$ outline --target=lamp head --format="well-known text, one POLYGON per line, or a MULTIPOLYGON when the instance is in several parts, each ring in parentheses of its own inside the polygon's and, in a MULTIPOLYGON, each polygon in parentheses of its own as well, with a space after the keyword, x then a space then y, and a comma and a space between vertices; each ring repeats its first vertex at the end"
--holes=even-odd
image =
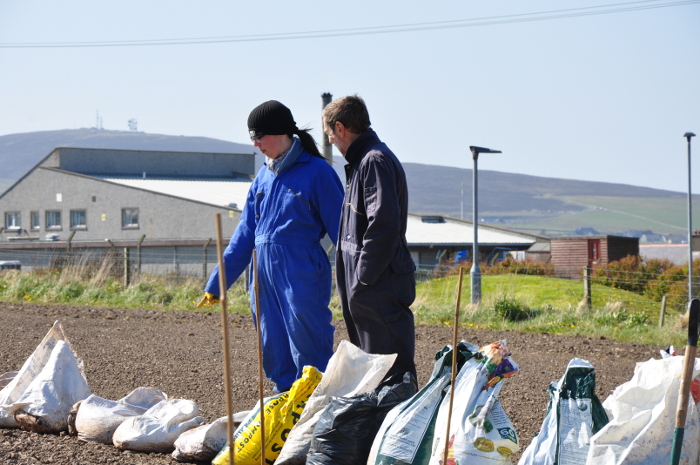
POLYGON ((687 138, 689 141, 690 139, 691 138, 696 136, 697 135, 691 132, 686 132, 683 137, 687 138))

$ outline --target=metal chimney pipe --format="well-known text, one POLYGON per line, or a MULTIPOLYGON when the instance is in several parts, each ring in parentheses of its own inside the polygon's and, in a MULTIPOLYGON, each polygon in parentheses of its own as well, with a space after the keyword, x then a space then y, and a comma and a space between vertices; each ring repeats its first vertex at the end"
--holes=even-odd
MULTIPOLYGON (((333 164, 332 151, 332 147, 329 141, 327 134, 322 129, 322 153, 324 157, 331 166, 333 164)), ((322 99, 322 110, 332 101, 332 94, 330 93, 326 92, 321 95, 322 99)))

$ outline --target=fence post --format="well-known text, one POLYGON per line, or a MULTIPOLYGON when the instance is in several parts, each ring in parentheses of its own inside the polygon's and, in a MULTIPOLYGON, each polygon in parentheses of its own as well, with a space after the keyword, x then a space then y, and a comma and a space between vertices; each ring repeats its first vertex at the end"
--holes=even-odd
POLYGON ((591 285, 590 276, 591 268, 587 266, 583 268, 584 295, 584 299, 589 310, 592 308, 591 285))
POLYGON ((124 247, 123 251, 124 265, 124 289, 128 288, 130 280, 130 270, 129 255, 129 251, 128 247, 124 247))
POLYGON ((146 234, 142 235, 138 243, 137 248, 137 272, 139 276, 141 273, 141 246, 146 236, 146 234))
POLYGON ((658 325, 661 329, 664 325, 665 318, 666 304, 666 296, 665 294, 662 298, 661 306, 658 325))
POLYGON ((66 263, 64 264, 70 264, 72 261, 72 240, 74 236, 76 231, 72 231, 68 238, 67 239, 67 256, 65 261, 66 263))
POLYGON ((203 260, 202 277, 204 282, 206 283, 208 278, 207 273, 207 249, 213 239, 209 238, 203 248, 203 260))

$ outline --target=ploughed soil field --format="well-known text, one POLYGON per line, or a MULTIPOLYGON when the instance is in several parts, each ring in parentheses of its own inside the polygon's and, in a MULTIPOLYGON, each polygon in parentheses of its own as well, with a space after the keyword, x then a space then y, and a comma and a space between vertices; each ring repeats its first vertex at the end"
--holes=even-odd
MULTIPOLYGON (((198 403, 201 415, 209 422, 226 414, 224 395, 222 341, 219 313, 110 309, 54 305, 14 304, 0 302, 0 373, 19 370, 56 319, 61 319, 74 351, 84 360, 87 380, 93 393, 107 399, 117 400, 139 386, 156 387, 172 398, 186 398, 198 403)), ((520 438, 522 452, 541 425, 548 403, 547 387, 551 380, 559 380, 572 357, 588 359, 596 368, 598 397, 603 401, 614 388, 630 379, 636 362, 659 357, 659 346, 624 343, 596 338, 555 336, 546 334, 529 334, 459 328, 459 338, 480 345, 506 338, 514 360, 520 367, 520 372, 506 380, 499 397, 520 438)), ((0 429, 0 464, 176 464, 170 455, 121 451, 111 446, 84 442, 66 434, 44 435, 13 429, 0 429)), ((254 405, 258 395, 256 337, 250 315, 230 315, 234 411, 250 410, 254 405)), ((435 353, 451 342, 453 330, 449 327, 417 326, 416 359, 420 387, 426 383, 432 371, 435 353)), ((336 322, 336 343, 347 337, 343 323, 336 322)), ((271 394, 271 383, 266 383, 266 396, 271 394)), ((517 464, 519 453, 511 458, 517 464)))

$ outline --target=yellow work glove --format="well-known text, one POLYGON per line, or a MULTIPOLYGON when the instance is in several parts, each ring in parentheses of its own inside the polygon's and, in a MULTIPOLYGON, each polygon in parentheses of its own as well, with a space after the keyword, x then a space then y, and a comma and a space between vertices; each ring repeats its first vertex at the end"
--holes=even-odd
POLYGON ((219 303, 220 301, 219 297, 212 294, 208 292, 205 292, 204 296, 196 306, 196 308, 201 308, 205 306, 210 306, 214 304, 219 303))

